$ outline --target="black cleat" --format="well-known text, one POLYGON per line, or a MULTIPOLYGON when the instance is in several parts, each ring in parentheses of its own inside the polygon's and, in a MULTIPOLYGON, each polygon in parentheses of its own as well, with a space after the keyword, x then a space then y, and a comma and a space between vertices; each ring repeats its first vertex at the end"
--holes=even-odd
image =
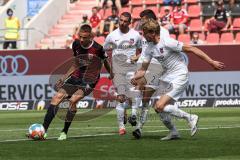
POLYGON ((140 129, 137 129, 133 131, 132 134, 136 139, 140 139, 141 137, 141 133, 140 129))
POLYGON ((128 118, 128 122, 133 126, 136 126, 137 124, 137 119, 136 115, 132 115, 132 116, 128 118))

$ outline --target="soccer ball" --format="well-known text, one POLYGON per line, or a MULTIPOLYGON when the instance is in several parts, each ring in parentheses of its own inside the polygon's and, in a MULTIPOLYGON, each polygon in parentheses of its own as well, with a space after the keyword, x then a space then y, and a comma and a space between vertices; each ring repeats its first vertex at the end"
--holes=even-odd
POLYGON ((29 128, 29 138, 31 138, 35 140, 39 140, 43 139, 45 132, 45 130, 43 126, 41 125, 43 124, 32 124, 29 128))

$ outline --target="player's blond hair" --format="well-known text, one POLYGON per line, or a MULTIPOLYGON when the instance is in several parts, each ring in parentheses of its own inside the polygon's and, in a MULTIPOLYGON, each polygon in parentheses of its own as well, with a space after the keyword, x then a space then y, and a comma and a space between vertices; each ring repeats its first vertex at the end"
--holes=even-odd
POLYGON ((153 32, 157 34, 161 33, 160 32, 160 27, 159 23, 155 20, 151 19, 148 19, 147 21, 143 23, 142 28, 143 32, 146 33, 153 32))

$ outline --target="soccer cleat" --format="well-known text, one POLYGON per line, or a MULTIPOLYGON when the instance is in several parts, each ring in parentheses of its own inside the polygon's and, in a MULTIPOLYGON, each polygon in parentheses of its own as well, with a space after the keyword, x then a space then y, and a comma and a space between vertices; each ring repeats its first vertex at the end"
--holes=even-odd
POLYGON ((43 140, 46 140, 48 135, 46 134, 48 133, 44 133, 43 138, 43 140))
POLYGON ((133 126, 136 126, 137 124, 137 119, 136 115, 132 115, 132 116, 128 118, 128 122, 133 126))
POLYGON ((180 139, 180 135, 176 132, 170 132, 168 135, 160 139, 163 141, 173 140, 180 139))
POLYGON ((67 138, 67 134, 65 132, 61 132, 59 137, 58 138, 59 141, 66 140, 67 138))
POLYGON ((191 115, 191 116, 190 120, 189 125, 191 129, 191 136, 194 136, 197 132, 198 128, 197 127, 199 117, 196 115, 191 115))
POLYGON ((136 139, 140 139, 141 137, 141 130, 139 129, 137 129, 133 131, 132 134, 136 139))
POLYGON ((126 129, 124 128, 120 128, 119 131, 119 135, 125 135, 126 133, 126 129))

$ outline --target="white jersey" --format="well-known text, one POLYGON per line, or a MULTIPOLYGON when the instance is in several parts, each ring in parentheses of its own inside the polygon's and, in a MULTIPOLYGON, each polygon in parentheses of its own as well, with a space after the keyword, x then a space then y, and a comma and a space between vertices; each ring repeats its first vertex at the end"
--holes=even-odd
POLYGON ((141 48, 141 42, 142 38, 140 34, 136 31, 134 29, 130 29, 128 33, 125 34, 121 32, 119 28, 112 32, 107 36, 105 41, 104 46, 105 49, 109 48, 109 46, 112 47, 112 65, 113 73, 126 73, 130 71, 136 71, 136 64, 132 64, 130 60, 131 56, 135 55, 136 54, 136 50, 137 48, 141 48))
POLYGON ((162 38, 161 36, 159 44, 148 44, 148 46, 143 52, 145 59, 145 61, 149 61, 153 58, 157 59, 162 65, 163 69, 163 73, 160 78, 162 81, 171 83, 172 89, 166 94, 171 97, 175 100, 178 100, 184 91, 188 83, 188 69, 183 57, 181 53, 183 45, 183 43, 171 38, 162 38))

